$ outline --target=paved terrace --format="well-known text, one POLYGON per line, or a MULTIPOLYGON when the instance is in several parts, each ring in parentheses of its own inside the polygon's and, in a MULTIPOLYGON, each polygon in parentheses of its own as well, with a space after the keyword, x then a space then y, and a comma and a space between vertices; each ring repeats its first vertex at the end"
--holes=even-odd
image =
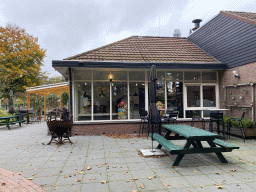
MULTIPOLYGON (((124 139, 101 136, 75 136, 70 138, 75 144, 66 143, 58 147, 55 143, 48 145, 44 145, 50 141, 50 136, 47 136, 47 127, 45 122, 38 124, 25 124, 21 127, 13 125, 10 130, 4 127, 0 128, 1 139, 0 142, 0 191, 66 191, 100 191, 110 192, 119 191, 188 191, 256 191, 256 144, 255 140, 248 140, 244 143, 242 139, 231 137, 230 142, 238 145, 241 148, 230 153, 223 153, 229 162, 228 164, 221 164, 219 160, 215 154, 204 154, 186 155, 177 168, 171 166, 176 156, 167 156, 160 158, 144 158, 138 154, 138 149, 148 148, 152 145, 150 139, 133 137, 134 138, 124 139)), ((183 144, 183 141, 177 141, 176 144, 183 144)))

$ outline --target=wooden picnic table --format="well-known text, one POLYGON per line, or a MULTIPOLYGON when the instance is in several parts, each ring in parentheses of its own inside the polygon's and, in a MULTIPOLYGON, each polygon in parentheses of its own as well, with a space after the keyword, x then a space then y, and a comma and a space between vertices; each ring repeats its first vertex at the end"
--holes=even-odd
POLYGON ((173 166, 178 166, 185 154, 206 153, 216 153, 216 154, 222 163, 228 163, 224 156, 223 156, 222 152, 230 152, 234 149, 239 149, 239 147, 235 145, 228 143, 218 139, 222 137, 215 133, 210 132, 200 129, 196 128, 186 125, 169 125, 165 124, 161 126, 167 131, 164 136, 154 133, 152 138, 157 141, 159 144, 157 148, 161 149, 162 146, 166 148, 171 154, 178 154, 178 155, 173 164, 173 166), (171 142, 171 140, 186 140, 185 146, 180 147, 171 142), (201 141, 205 141, 210 145, 206 147, 202 145, 201 141), (170 134, 175 133, 175 136, 170 134))
POLYGON ((0 117, 0 125, 6 125, 6 126, 10 131, 10 125, 12 124, 16 124, 16 121, 13 120, 13 118, 17 118, 17 122, 19 117, 18 115, 14 115, 16 116, 12 116, 0 117))

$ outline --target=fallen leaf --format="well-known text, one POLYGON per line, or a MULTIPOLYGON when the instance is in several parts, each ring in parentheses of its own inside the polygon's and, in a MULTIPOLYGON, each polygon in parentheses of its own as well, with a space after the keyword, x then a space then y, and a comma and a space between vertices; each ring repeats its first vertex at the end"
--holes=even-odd
POLYGON ((131 192, 138 192, 136 190, 132 190, 131 192))
POLYGON ((123 149, 127 151, 129 149, 123 149))
POLYGON ((180 183, 180 185, 183 185, 183 183, 180 183))
POLYGON ((67 178, 66 174, 65 176, 64 174, 64 178, 67 178))
POLYGON ((140 185, 140 188, 144 189, 145 187, 144 183, 140 185))
POLYGON ((204 188, 204 186, 202 185, 198 185, 202 188, 204 188))
POLYGON ((233 167, 230 171, 234 172, 238 170, 235 169, 233 167))
POLYGON ((164 186, 170 186, 170 185, 163 183, 164 186))
POLYGON ((24 172, 22 171, 21 170, 20 172, 16 174, 20 175, 24 172))
POLYGON ((101 183, 106 184, 107 182, 108 181, 102 180, 101 183))
POLYGON ((214 173, 220 175, 222 174, 219 172, 214 173))
POLYGON ((78 179, 74 181, 78 182, 81 182, 83 180, 81 179, 78 179))
POLYGON ((221 189, 223 189, 223 187, 219 185, 217 185, 216 188, 221 189))
POLYGON ((89 170, 93 167, 91 166, 89 166, 88 165, 87 170, 89 170))
POLYGON ((150 180, 154 177, 148 177, 149 181, 150 180))
POLYGON ((192 172, 196 172, 198 171, 194 171, 192 172))
POLYGON ((0 184, 3 186, 5 186, 7 184, 3 182, 3 183, 0 184))
POLYGON ((116 166, 111 166, 114 168, 116 168, 116 166))
POLYGON ((58 187, 55 187, 57 188, 54 188, 55 191, 58 187))
POLYGON ((29 180, 33 180, 33 178, 26 178, 29 180))
POLYGON ((130 179, 126 180, 128 182, 131 180, 128 180, 130 179))

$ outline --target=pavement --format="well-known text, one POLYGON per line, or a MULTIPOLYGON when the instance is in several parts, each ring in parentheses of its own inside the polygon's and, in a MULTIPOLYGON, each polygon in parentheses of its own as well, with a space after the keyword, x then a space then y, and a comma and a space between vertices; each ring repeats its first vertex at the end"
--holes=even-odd
MULTIPOLYGON (((5 127, 0 127, 1 138, 0 143, 0 191, 37 191, 54 191, 68 192, 75 191, 88 192, 92 191, 95 192, 150 191, 219 191, 256 191, 256 140, 248 140, 244 143, 241 138, 231 137, 229 142, 240 146, 240 150, 234 150, 228 153, 223 153, 229 163, 227 164, 222 164, 215 154, 201 154, 185 155, 179 166, 175 167, 171 166, 175 159, 176 155, 169 155, 159 158, 144 158, 138 151, 141 149, 151 148, 151 143, 150 139, 131 136, 131 138, 120 137, 94 136, 74 136, 69 138, 75 143, 71 144, 68 142, 59 146, 53 142, 51 145, 46 145, 50 140, 50 136, 47 136, 47 126, 45 122, 25 125, 24 123, 21 127, 12 124, 10 131, 5 127)), ((185 141, 174 141, 178 145, 183 146, 185 141)), ((157 143, 153 142, 156 148, 157 143)))

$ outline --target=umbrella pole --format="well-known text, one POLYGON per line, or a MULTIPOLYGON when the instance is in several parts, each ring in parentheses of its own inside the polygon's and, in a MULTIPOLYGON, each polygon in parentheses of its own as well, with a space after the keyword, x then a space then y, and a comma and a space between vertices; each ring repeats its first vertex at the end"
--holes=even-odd
POLYGON ((153 147, 153 137, 154 129, 154 125, 155 124, 151 123, 152 129, 151 137, 152 141, 152 152, 154 152, 153 147))

